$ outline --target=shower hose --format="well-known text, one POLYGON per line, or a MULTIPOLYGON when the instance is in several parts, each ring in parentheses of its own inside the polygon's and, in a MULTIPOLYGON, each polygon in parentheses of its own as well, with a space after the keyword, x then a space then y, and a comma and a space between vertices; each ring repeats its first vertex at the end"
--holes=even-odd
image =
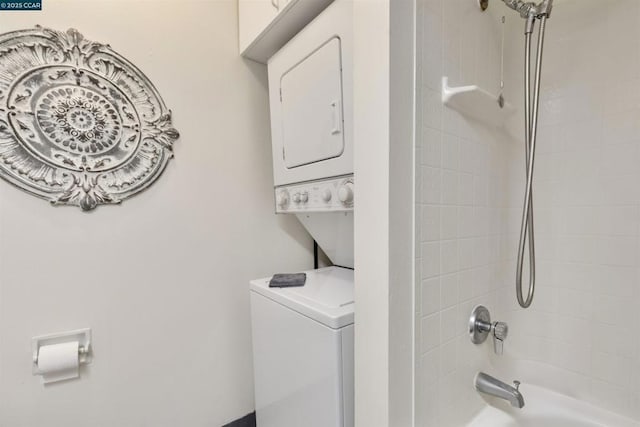
POLYGON ((525 35, 525 141, 526 163, 526 186, 518 249, 516 279, 516 294, 519 305, 523 308, 528 308, 533 301, 535 290, 535 274, 536 270, 533 207, 533 175, 537 132, 539 105, 540 79, 542 64, 542 58, 545 28, 547 16, 543 15, 539 17, 540 21, 536 59, 533 95, 531 100, 531 38, 536 18, 533 14, 527 20, 525 35), (529 284, 526 298, 523 297, 523 276, 524 256, 527 240, 529 249, 529 284))

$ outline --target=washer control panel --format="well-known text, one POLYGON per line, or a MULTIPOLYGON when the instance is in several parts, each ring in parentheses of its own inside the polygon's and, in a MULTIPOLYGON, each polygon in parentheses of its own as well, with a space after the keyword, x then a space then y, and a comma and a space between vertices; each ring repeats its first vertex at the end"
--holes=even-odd
POLYGON ((277 187, 275 189, 275 193, 276 213, 282 213, 314 212, 323 211, 349 211, 353 210, 354 202, 354 182, 353 175, 346 176, 319 181, 314 181, 277 187))

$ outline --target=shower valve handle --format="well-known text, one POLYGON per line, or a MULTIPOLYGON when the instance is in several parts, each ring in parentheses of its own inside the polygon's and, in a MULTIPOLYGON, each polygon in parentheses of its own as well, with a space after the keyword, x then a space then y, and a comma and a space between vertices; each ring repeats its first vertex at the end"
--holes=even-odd
POLYGON ((494 343, 494 352, 499 355, 503 354, 504 339, 505 341, 508 335, 508 325, 503 322, 494 322, 492 326, 493 339, 494 343))
POLYGON ((504 322, 492 322, 490 314, 488 309, 481 305, 477 305, 472 312, 469 321, 469 333, 472 343, 477 344, 481 344, 485 342, 491 332, 493 336, 494 346, 494 350, 496 354, 501 355, 503 352, 503 343, 506 339, 508 334, 508 325, 504 322))

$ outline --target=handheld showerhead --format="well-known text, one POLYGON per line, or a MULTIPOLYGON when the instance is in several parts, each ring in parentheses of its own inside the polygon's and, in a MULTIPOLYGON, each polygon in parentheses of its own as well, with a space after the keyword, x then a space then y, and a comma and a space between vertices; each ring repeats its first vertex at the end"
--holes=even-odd
POLYGON ((533 2, 526 2, 522 0, 502 0, 506 5, 519 13, 521 17, 526 19, 530 16, 531 12, 536 6, 533 2))
POLYGON ((537 18, 544 16, 548 18, 550 15, 552 8, 553 0, 544 0, 540 3, 536 4, 532 2, 526 2, 522 0, 502 0, 506 5, 512 9, 518 12, 522 18, 526 19, 537 18))

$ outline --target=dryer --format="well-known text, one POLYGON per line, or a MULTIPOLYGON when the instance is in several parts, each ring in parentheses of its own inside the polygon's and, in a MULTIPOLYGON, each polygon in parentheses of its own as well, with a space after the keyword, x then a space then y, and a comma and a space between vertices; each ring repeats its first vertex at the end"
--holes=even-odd
POLYGON ((268 68, 274 177, 275 186, 352 174, 353 170, 353 58, 353 1, 336 0, 268 61, 268 68))
POLYGON ((349 0, 336 0, 268 61, 268 70, 271 122, 275 207, 277 213, 294 213, 307 229, 335 265, 353 268, 353 215, 355 184, 353 174, 353 2, 349 0))

